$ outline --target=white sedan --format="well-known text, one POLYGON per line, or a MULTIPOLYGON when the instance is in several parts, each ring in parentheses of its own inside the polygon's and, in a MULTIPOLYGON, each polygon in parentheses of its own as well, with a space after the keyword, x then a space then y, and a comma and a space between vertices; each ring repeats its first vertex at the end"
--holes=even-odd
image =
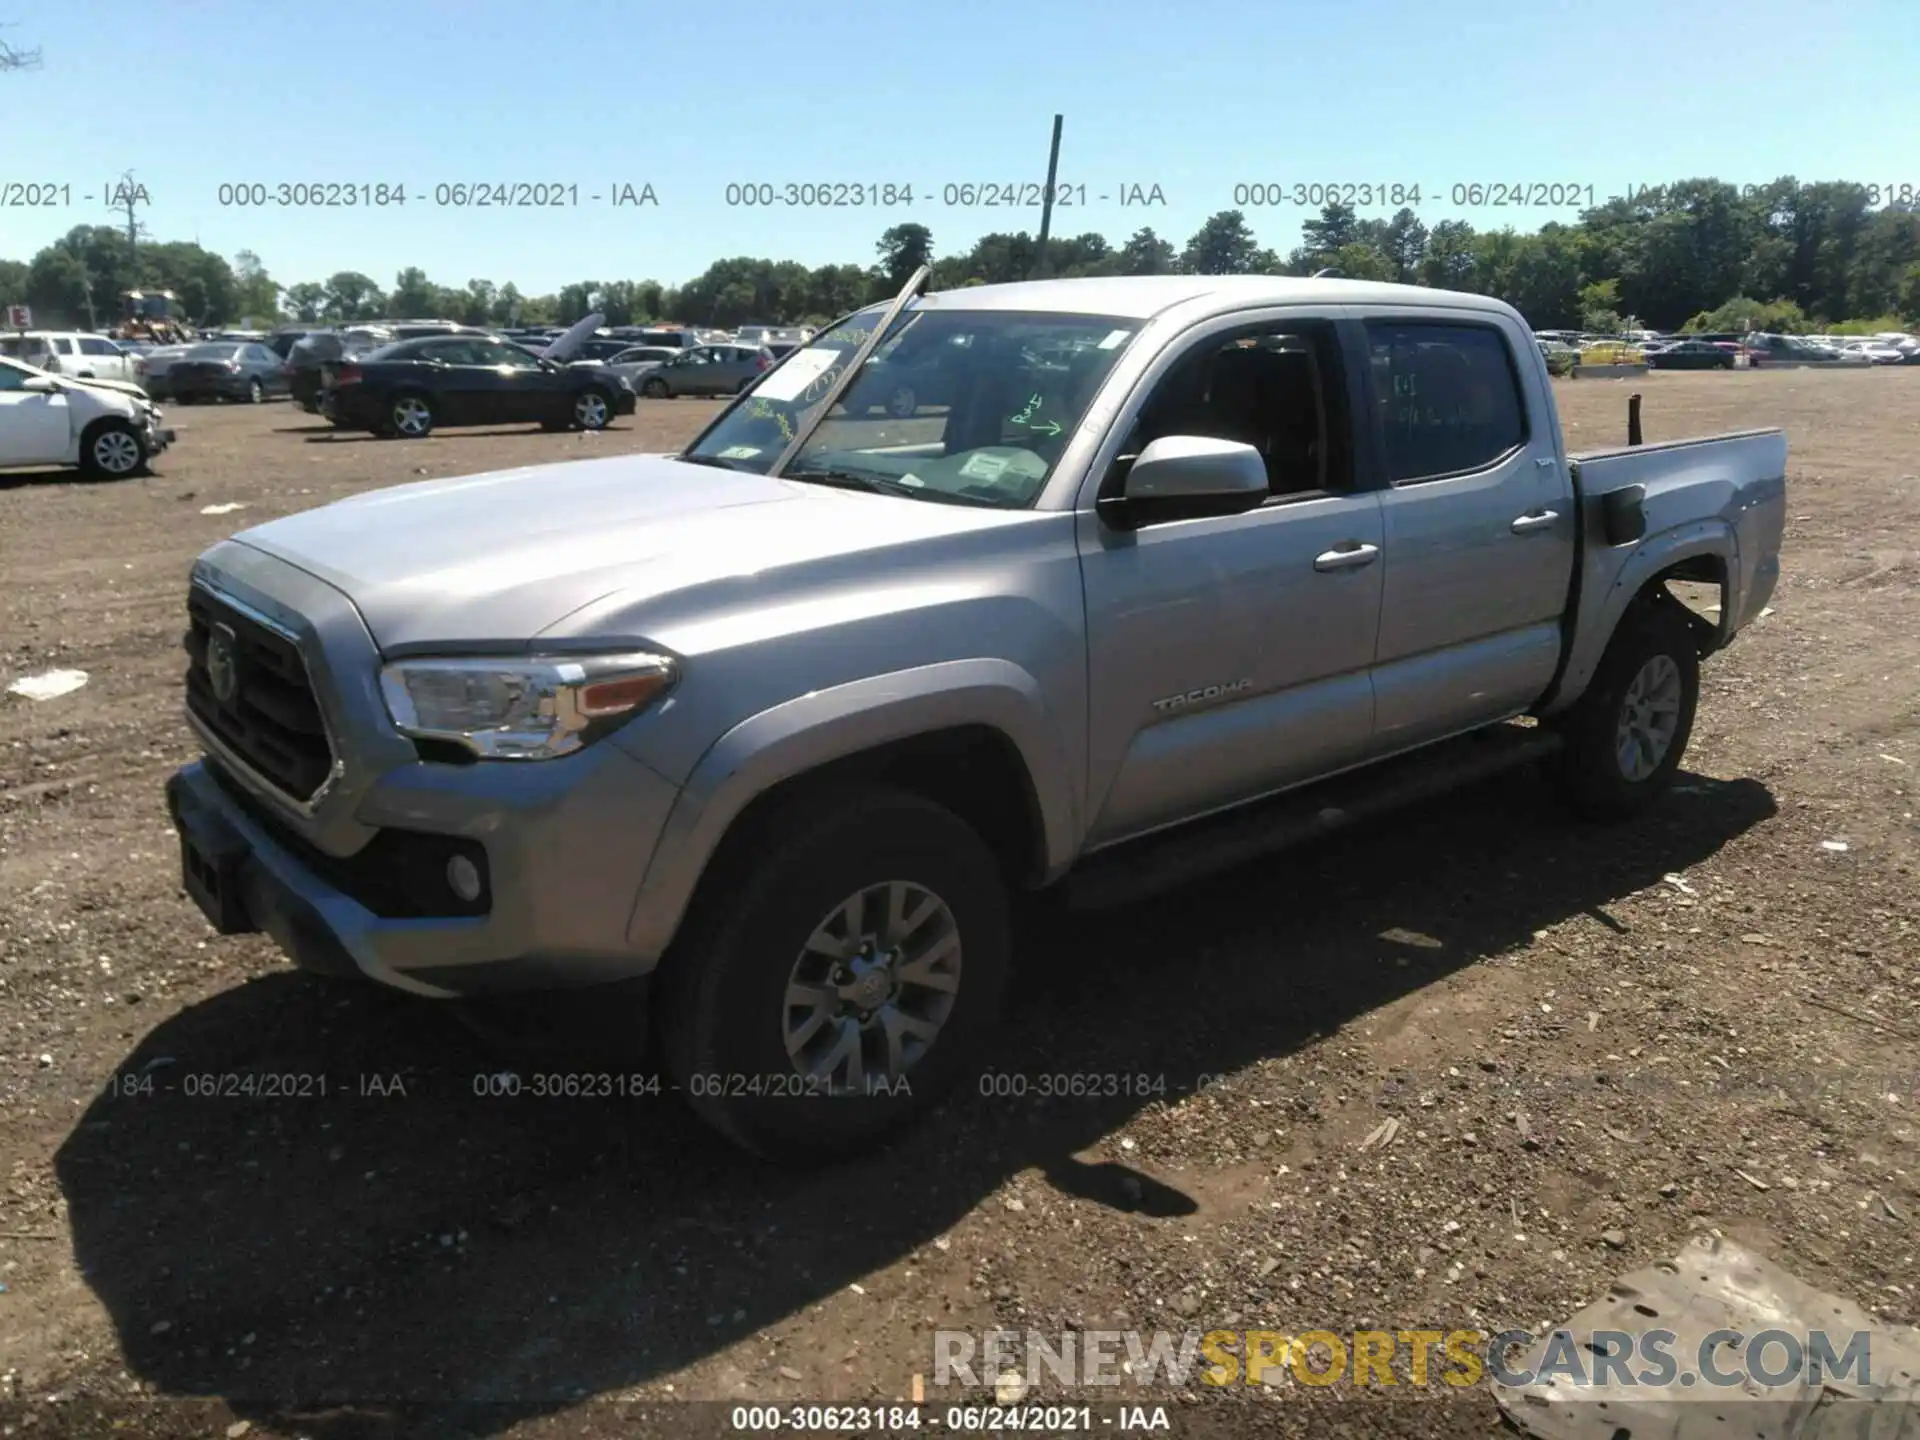
POLYGON ((1905 362, 1906 355, 1893 344, 1885 341, 1871 340, 1847 343, 1843 351, 1859 354, 1875 365, 1897 365, 1905 362))
POLYGON ((173 442, 174 431, 161 426, 161 413, 135 385, 120 382, 71 378, 46 372, 21 362, 0 356, 0 468, 74 466, 91 477, 118 479, 142 474, 151 460, 173 442))

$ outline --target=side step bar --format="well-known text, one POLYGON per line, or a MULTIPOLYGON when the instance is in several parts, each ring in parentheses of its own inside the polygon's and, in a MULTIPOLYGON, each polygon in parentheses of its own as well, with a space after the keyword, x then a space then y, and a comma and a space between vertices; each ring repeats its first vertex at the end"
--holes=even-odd
POLYGON ((1508 723, 1489 727, 1232 810, 1223 815, 1166 830, 1098 852, 1060 882, 1066 904, 1073 909, 1098 909, 1161 894, 1204 876, 1348 827, 1545 758, 1561 749, 1561 736, 1551 728, 1508 723))

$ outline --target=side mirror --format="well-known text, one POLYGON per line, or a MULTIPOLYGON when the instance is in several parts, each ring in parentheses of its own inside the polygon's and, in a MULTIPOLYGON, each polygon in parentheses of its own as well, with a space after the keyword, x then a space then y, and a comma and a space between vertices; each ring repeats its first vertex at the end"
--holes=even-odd
POLYGON ((1228 516, 1258 508, 1270 495, 1266 462, 1252 445, 1203 436, 1168 436, 1151 441, 1130 465, 1121 494, 1100 499, 1095 507, 1104 522, 1117 529, 1133 530, 1147 524, 1183 519, 1228 516))
POLYGON ((23 381, 20 388, 25 391, 37 393, 56 393, 60 388, 59 382, 50 376, 44 375, 27 376, 23 381))

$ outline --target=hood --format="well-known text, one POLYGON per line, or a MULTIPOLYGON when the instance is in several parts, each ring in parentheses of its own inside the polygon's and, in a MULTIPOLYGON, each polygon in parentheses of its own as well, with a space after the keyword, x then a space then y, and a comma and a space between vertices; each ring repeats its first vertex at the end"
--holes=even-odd
POLYGON ((372 492, 242 531, 234 539, 291 563, 340 589, 355 603, 382 652, 392 655, 448 648, 522 650, 543 633, 555 641, 567 633, 563 622, 587 607, 622 632, 668 643, 667 628, 767 594, 772 572, 879 550, 897 559, 900 547, 1031 520, 1036 512, 992 510, 852 492, 680 462, 665 456, 623 456, 422 482, 372 492))
POLYGON ((132 396, 145 401, 149 398, 146 393, 139 385, 127 382, 95 378, 81 378, 61 374, 56 377, 65 383, 74 386, 113 392, 132 396))

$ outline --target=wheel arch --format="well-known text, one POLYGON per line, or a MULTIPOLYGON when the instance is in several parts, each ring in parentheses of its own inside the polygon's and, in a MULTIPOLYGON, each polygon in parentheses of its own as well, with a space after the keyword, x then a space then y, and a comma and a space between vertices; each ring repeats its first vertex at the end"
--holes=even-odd
POLYGON ((724 883, 730 866, 749 855, 756 835, 791 805, 839 786, 882 785, 922 795, 953 810, 980 831, 1015 886, 1037 886, 1063 873, 1077 844, 1079 804, 1067 780, 1068 749, 1045 711, 1037 681, 1010 661, 956 661, 859 681, 797 698, 739 723, 698 762, 657 841, 629 922, 629 942, 643 954, 662 955, 700 892, 724 883))
POLYGON ((1679 527, 1645 538, 1618 565, 1604 589, 1592 584, 1591 567, 1582 585, 1593 585, 1580 599, 1566 662, 1549 696, 1536 712, 1544 716, 1558 714, 1573 705, 1584 693, 1624 617, 1637 604, 1663 603, 1676 605, 1687 615, 1701 657, 1728 643, 1733 616, 1737 614, 1738 539, 1732 527, 1723 521, 1711 520, 1679 527), (1669 587, 1674 582, 1704 583, 1718 589, 1714 621, 1674 596, 1669 587))

